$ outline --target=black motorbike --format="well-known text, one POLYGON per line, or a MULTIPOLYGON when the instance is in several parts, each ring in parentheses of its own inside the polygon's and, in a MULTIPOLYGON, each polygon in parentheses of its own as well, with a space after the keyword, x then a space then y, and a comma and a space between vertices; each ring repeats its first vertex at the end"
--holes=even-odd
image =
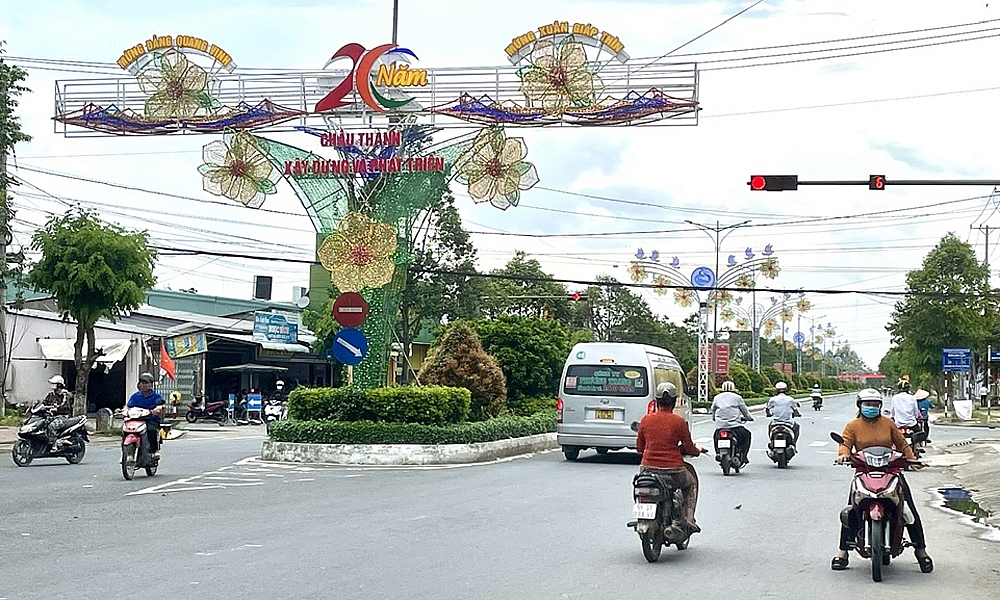
POLYGON ((813 403, 813 407, 815 411, 821 411, 823 403, 823 399, 821 395, 813 395, 812 397, 813 403))
POLYGON ((767 455, 776 463, 779 468, 786 468, 789 462, 796 452, 794 429, 790 424, 775 422, 770 425, 769 430, 769 441, 767 455))
POLYGON ((716 430, 713 437, 716 461, 720 464, 724 476, 728 476, 732 471, 738 474, 743 467, 748 463, 744 448, 740 448, 739 439, 731 429, 721 428, 716 430))
POLYGON ((37 403, 29 409, 25 420, 18 430, 19 439, 13 446, 11 452, 13 462, 20 467, 28 466, 35 458, 64 458, 71 464, 79 464, 84 457, 89 439, 85 424, 87 420, 85 416, 71 417, 57 416, 53 414, 53 408, 42 403, 37 403))
POLYGON ((648 562, 655 562, 659 559, 663 546, 675 545, 679 551, 687 549, 691 533, 683 519, 683 494, 671 477, 663 475, 645 474, 637 474, 633 479, 634 514, 637 520, 629 522, 627 526, 634 529, 639 535, 644 556, 648 562))

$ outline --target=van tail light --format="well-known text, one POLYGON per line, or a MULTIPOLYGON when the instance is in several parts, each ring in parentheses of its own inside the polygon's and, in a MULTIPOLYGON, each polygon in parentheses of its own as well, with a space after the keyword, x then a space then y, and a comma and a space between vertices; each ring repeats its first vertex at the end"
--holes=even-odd
POLYGON ((655 412, 656 410, 656 404, 655 400, 648 402, 647 409, 647 413, 645 414, 650 414, 655 412))
POLYGON ((562 398, 557 398, 556 408, 557 410, 557 423, 563 423, 563 414, 564 404, 562 398))

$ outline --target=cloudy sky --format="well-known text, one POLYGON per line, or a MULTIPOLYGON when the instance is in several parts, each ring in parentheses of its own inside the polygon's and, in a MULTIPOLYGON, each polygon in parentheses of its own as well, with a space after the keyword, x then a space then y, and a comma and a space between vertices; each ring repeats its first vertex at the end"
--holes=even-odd
MULTIPOLYGON (((685 269, 715 261, 711 240, 683 221, 726 224, 751 219, 722 244, 723 257, 772 244, 783 271, 770 285, 781 289, 900 291, 906 275, 947 231, 972 242, 983 257, 985 236, 969 226, 1000 226, 991 187, 914 187, 872 192, 864 188, 805 187, 796 192, 751 193, 745 185, 751 173, 795 173, 803 179, 865 179, 876 172, 890 178, 999 178, 993 159, 1000 83, 994 58, 1000 49, 1000 8, 983 1, 848 0, 766 1, 678 52, 700 63, 701 119, 696 127, 510 130, 509 135, 523 135, 542 182, 505 213, 474 202, 455 185, 466 228, 474 232, 482 270, 502 266, 517 249, 527 251, 557 277, 588 280, 603 273, 628 281, 627 267, 637 247, 679 257, 685 269), (827 49, 824 45, 723 54, 704 53, 860 37, 971 23, 979 25, 911 34, 924 48, 886 52, 900 37, 868 38, 838 43, 849 56, 819 61, 820 52, 757 61, 798 63, 743 68, 725 58, 827 49), (983 40, 940 44, 963 36, 983 40), (854 216, 892 210, 881 216, 854 216)), ((24 62, 33 92, 22 99, 23 126, 35 139, 17 149, 16 165, 167 193, 161 196, 23 170, 19 171, 17 241, 26 243, 34 226, 75 199, 98 209, 105 218, 131 228, 147 228, 159 244, 307 258, 312 252, 311 223, 286 183, 259 211, 220 204, 200 188, 200 147, 218 136, 172 136, 168 138, 63 137, 52 130, 54 80, 99 77, 24 62)), ((195 35, 225 48, 242 68, 320 68, 333 51, 350 41, 373 47, 391 39, 392 0, 186 1, 167 2, 0 0, 0 34, 9 56, 113 63, 124 49, 155 35, 195 35)), ((664 1, 480 1, 400 0, 399 43, 416 51, 424 67, 498 66, 507 64, 504 48, 514 36, 555 20, 589 23, 617 34, 634 60, 660 56, 717 25, 752 2, 685 0, 664 1)), ((274 275, 276 300, 290 300, 293 286, 308 285, 305 266, 227 258, 165 256, 156 270, 160 287, 249 298, 253 274, 274 275)), ((869 294, 811 294, 816 325, 830 323, 874 367, 890 345, 885 327, 894 299, 869 294)), ((642 292, 656 311, 679 320, 690 311, 673 305, 671 297, 642 292)), ((281 139, 308 147, 301 133, 281 139)))

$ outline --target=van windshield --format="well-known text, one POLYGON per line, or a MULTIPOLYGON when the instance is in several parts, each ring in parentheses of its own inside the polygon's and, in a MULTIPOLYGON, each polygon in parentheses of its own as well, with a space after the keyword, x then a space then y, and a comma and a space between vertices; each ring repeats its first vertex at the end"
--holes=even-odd
POLYGON ((597 365, 573 365, 568 368, 564 382, 565 393, 573 395, 588 395, 634 397, 648 396, 649 389, 647 368, 637 366, 597 365))

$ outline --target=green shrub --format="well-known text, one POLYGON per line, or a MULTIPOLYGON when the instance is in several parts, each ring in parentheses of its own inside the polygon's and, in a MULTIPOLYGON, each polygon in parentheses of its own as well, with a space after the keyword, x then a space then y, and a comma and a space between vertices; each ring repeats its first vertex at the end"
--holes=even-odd
POLYGON ((540 412, 554 408, 556 404, 556 399, 552 397, 537 397, 533 398, 526 398, 519 402, 513 409, 513 413, 520 416, 530 416, 540 412))
POLYGON ((779 381, 783 381, 791 387, 797 387, 787 377, 771 366, 763 366, 761 369, 763 375, 770 381, 771 385, 779 381))
POLYGON ((567 356, 571 349, 569 332, 555 320, 504 314, 497 319, 480 319, 467 322, 479 337, 486 352, 497 360, 506 378, 507 407, 516 411, 522 399, 557 393, 559 380, 567 356))
POLYGON ((425 386, 421 387, 403 386, 399 387, 364 390, 354 387, 328 388, 298 388, 289 395, 289 418, 302 421, 325 420, 347 422, 357 421, 406 422, 432 424, 459 423, 469 417, 470 395, 467 389, 438 386, 425 386))
POLYGON ((458 322, 449 327, 422 367, 417 379, 425 383, 465 388, 471 393, 470 417, 477 420, 499 415, 506 405, 506 382, 504 374, 496 360, 484 351, 477 335, 466 323, 458 322))
POLYGON ((548 410, 529 417, 513 416, 502 416, 483 421, 437 426, 412 423, 389 423, 366 421, 348 422, 283 420, 272 424, 270 434, 272 440, 285 442, 335 444, 449 444, 486 442, 554 432, 556 425, 554 410, 548 410))
POLYGON ((363 418, 366 395, 363 389, 352 387, 330 388, 300 388, 295 389, 289 394, 288 403, 288 415, 290 419, 305 420, 326 420, 353 421, 363 418))
POLYGON ((747 368, 743 365, 739 363, 730 363, 730 373, 731 379, 739 392, 745 393, 751 390, 751 380, 747 368))
POLYGON ((766 387, 770 387, 770 382, 766 382, 762 375, 753 370, 748 370, 748 376, 750 380, 750 390, 755 394, 759 394, 763 393, 766 387))

